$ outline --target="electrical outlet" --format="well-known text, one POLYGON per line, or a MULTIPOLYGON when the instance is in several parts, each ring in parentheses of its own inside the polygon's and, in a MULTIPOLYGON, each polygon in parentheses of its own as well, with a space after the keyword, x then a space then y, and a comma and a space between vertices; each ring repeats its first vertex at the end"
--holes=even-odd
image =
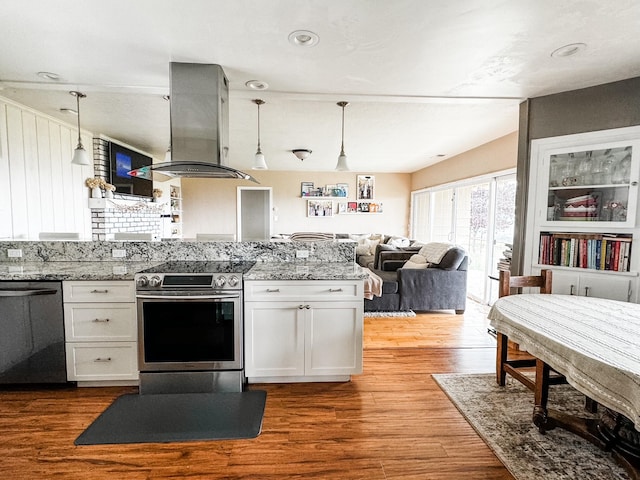
POLYGON ((112 257, 115 258, 124 258, 128 255, 127 254, 126 250, 122 249, 113 249, 112 252, 112 257))
POLYGON ((22 257, 23 251, 22 253, 22 249, 8 249, 7 252, 7 256, 10 258, 18 258, 22 257))
POLYGON ((296 258, 308 258, 309 256, 309 251, 307 250, 296 250, 296 258))

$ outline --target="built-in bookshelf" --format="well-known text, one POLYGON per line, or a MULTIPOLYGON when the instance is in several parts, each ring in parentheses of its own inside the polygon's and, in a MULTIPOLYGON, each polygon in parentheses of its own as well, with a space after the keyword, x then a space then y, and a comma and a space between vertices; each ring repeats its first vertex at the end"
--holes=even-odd
POLYGON ((596 270, 628 272, 630 268, 630 264, 632 241, 632 234, 582 233, 540 232, 539 264, 596 270))

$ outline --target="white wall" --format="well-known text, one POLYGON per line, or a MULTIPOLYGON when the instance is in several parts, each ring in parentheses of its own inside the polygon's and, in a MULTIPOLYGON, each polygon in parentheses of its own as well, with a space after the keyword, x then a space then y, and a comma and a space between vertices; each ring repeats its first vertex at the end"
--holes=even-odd
MULTIPOLYGON (((0 97, 0 238, 37 239, 40 232, 78 232, 83 239, 91 239, 91 219, 88 204, 89 190, 85 185, 85 179, 94 176, 93 166, 72 166, 71 160, 77 141, 77 130, 72 126, 0 97)), ((83 144, 91 156, 92 150, 92 134, 82 131, 83 144)))

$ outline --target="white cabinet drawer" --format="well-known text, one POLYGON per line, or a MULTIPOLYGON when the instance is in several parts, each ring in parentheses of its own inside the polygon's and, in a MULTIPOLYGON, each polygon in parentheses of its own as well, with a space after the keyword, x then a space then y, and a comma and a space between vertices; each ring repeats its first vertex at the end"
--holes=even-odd
POLYGON ((363 300, 363 281, 335 281, 313 280, 311 281, 246 281, 244 288, 245 301, 294 301, 298 300, 331 301, 363 300))
POLYGON ((69 381, 129 380, 138 380, 137 351, 135 342, 123 342, 117 343, 101 342, 99 343, 66 343, 67 377, 69 381))
POLYGON ((65 329, 65 337, 67 342, 105 341, 135 341, 137 336, 136 307, 136 303, 118 303, 100 304, 78 303, 66 303, 64 307, 65 329))
POLYGON ((65 281, 63 284, 63 294, 65 302, 92 302, 96 303, 113 302, 135 302, 135 286, 133 281, 65 281))

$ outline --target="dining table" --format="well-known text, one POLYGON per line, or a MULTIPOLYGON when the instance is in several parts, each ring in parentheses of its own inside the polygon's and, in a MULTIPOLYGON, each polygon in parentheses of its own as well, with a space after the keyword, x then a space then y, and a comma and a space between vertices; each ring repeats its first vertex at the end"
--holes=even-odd
POLYGON ((631 468, 632 478, 639 478, 640 458, 640 304, 600 298, 572 295, 524 293, 502 297, 495 301, 488 314, 490 324, 497 332, 506 336, 536 358, 534 422, 542 432, 560 426, 581 435, 601 447, 614 451, 625 466, 631 468), (567 383, 603 407, 604 412, 596 422, 584 419, 572 419, 557 413, 550 415, 546 405, 550 372, 556 372, 566 378, 567 383))

